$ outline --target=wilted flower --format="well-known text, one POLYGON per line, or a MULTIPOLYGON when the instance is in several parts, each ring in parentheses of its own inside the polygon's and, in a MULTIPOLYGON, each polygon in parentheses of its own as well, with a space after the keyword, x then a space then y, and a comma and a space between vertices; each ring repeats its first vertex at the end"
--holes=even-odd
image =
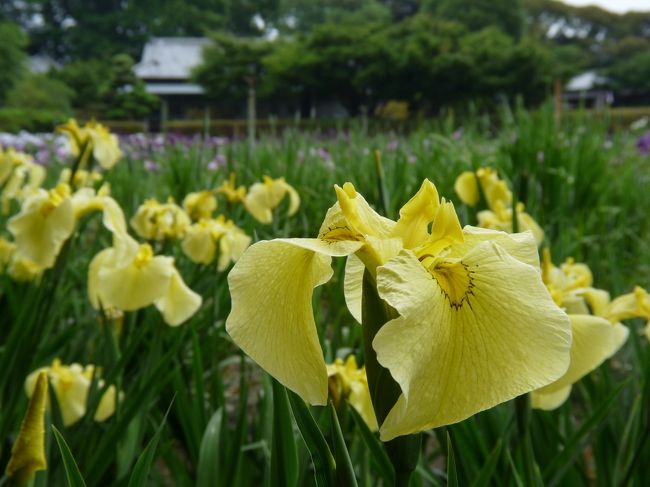
MULTIPOLYGON (((88 365, 84 367, 77 363, 66 365, 61 364, 60 360, 55 359, 50 366, 37 369, 28 376, 25 382, 25 389, 28 396, 33 397, 37 381, 41 374, 46 373, 54 390, 63 421, 65 426, 69 426, 77 422, 86 414, 88 397, 95 370, 94 365, 88 365)), ((114 414, 117 397, 116 387, 112 384, 105 391, 101 398, 94 416, 94 421, 103 422, 114 414)), ((99 390, 103 388, 106 383, 99 378, 98 383, 99 390)))
POLYGON ((312 289, 332 278, 331 256, 349 256, 346 278, 346 301, 354 316, 361 317, 361 283, 367 276, 378 295, 399 314, 380 328, 372 343, 378 362, 388 370, 403 392, 379 429, 384 440, 459 421, 475 413, 555 381, 567 371, 571 338, 569 319, 551 299, 541 279, 536 245, 530 232, 513 235, 470 227, 461 228, 452 204, 440 199, 434 185, 426 179, 417 194, 401 210, 398 222, 377 215, 350 183, 336 189, 338 202, 328 211, 317 238, 261 241, 248 248, 228 276, 233 306, 225 325, 233 340, 269 373, 313 405, 326 403, 329 380, 312 312, 312 289))
POLYGON ((45 450, 45 411, 48 398, 48 381, 46 373, 39 373, 34 379, 30 403, 11 451, 11 456, 6 468, 7 477, 14 480, 17 485, 29 485, 37 471, 47 469, 45 450))
POLYGON ((253 217, 261 223, 268 224, 272 222, 273 215, 271 211, 278 206, 287 194, 289 197, 289 203, 288 216, 292 216, 297 212, 300 205, 300 197, 294 188, 286 182, 283 177, 275 179, 264 175, 262 183, 256 183, 251 186, 243 201, 244 206, 253 217))
POLYGON ((231 220, 227 220, 223 214, 216 219, 202 219, 188 228, 182 244, 182 248, 186 255, 195 263, 209 264, 214 260, 218 243, 219 254, 217 270, 224 271, 231 262, 236 262, 250 244, 251 238, 240 229, 231 220))

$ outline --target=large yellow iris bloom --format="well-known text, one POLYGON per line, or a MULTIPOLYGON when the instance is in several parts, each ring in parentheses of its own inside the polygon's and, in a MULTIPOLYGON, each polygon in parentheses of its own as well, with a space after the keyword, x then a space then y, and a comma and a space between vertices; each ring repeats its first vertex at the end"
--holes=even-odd
POLYGON ((182 238, 186 230, 191 225, 191 220, 187 213, 170 198, 167 203, 161 204, 155 199, 148 199, 137 209, 135 214, 130 221, 131 225, 139 236, 145 239, 152 240, 158 240, 182 238))
MULTIPOLYGON (((382 326, 372 344, 380 364, 388 370, 403 392, 379 429, 384 440, 459 421, 482 410, 553 382, 567 371, 571 336, 569 318, 552 300, 541 279, 536 245, 531 233, 509 235, 502 232, 466 227, 462 230, 452 203, 440 199, 434 185, 426 179, 417 194, 401 209, 398 222, 379 216, 349 182, 336 189, 338 201, 327 213, 317 238, 262 241, 250 246, 228 275, 233 307, 226 323, 227 330, 236 343, 274 377, 313 405, 327 403, 327 372, 312 312, 312 289, 332 278, 331 257, 353 255, 357 262, 348 275, 359 284, 363 266, 375 278, 379 296, 399 313, 399 317, 382 326)), ((361 291, 348 284, 350 308, 357 308, 361 291)))

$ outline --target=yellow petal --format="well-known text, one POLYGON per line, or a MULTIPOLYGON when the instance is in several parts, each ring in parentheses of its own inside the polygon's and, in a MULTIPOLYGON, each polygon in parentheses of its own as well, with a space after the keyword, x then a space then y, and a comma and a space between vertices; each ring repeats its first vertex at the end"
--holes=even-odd
POLYGON ((167 293, 174 269, 172 257, 155 256, 143 264, 135 261, 120 262, 115 265, 105 265, 97 270, 96 289, 101 302, 104 307, 115 307, 125 311, 132 311, 152 304, 167 293))
POLYGON ((105 421, 113 415, 115 411, 117 398, 117 390, 115 385, 110 385, 106 390, 102 396, 99 403, 93 419, 98 422, 102 422, 105 421))
POLYGON ((549 410, 555 409, 563 404, 569 397, 572 388, 571 384, 555 390, 551 392, 547 392, 535 391, 531 392, 531 406, 536 409, 549 410))
POLYGON ((286 191, 289 196, 289 203, 288 216, 292 216, 298 211, 300 204, 300 197, 296 190, 282 179, 286 191))
POLYGON ((608 291, 589 287, 581 291, 581 295, 588 304, 593 315, 606 317, 606 311, 610 301, 610 295, 608 291))
POLYGON ((202 302, 202 297, 190 289, 185 283, 177 270, 173 269, 168 288, 161 299, 155 300, 155 305, 162 314, 166 323, 171 326, 178 326, 192 316, 199 308, 202 302))
POLYGON ((400 210, 400 217, 395 226, 393 234, 402 238, 404 247, 407 248, 413 248, 423 243, 429 236, 428 228, 430 224, 434 219, 440 205, 438 192, 433 184, 429 180, 425 179, 419 190, 400 210))
POLYGON ((216 245, 213 238, 209 223, 205 220, 193 225, 187 229, 186 234, 182 242, 182 248, 185 254, 195 263, 210 264, 214 259, 216 251, 216 245))
POLYGON ((402 315, 383 326, 376 336, 373 345, 380 363, 389 370, 404 392, 380 428, 383 441, 402 435, 460 421, 478 412, 550 383, 565 373, 569 363, 569 350, 571 339, 569 318, 552 301, 542 281, 538 270, 513 258, 495 243, 485 242, 476 246, 459 261, 446 263, 435 271, 437 279, 423 267, 411 252, 405 251, 378 270, 378 289, 381 296, 402 315))
POLYGON ((345 268, 344 291, 344 296, 348 309, 356 321, 362 323, 362 289, 363 277, 365 270, 365 266, 361 260, 354 255, 350 255, 347 259, 345 268))
POLYGON ((538 253, 534 237, 532 232, 524 232, 512 234, 500 231, 471 226, 465 226, 463 229, 463 242, 455 242, 453 246, 449 248, 447 256, 460 258, 481 242, 491 241, 497 244, 505 250, 511 256, 522 262, 537 268, 540 266, 538 253))
POLYGON ((13 234, 17 247, 16 258, 27 260, 43 268, 48 268, 52 267, 61 248, 67 239, 71 236, 74 229, 75 221, 74 208, 69 197, 59 195, 56 188, 48 193, 42 190, 33 196, 26 200, 20 212, 8 221, 8 229, 13 234))
POLYGON ((329 243, 316 239, 285 239, 259 242, 248 248, 232 269, 228 277, 232 302, 231 312, 226 322, 226 329, 237 345, 262 367, 287 387, 312 404, 325 405, 327 398, 327 373, 313 315, 312 304, 313 288, 328 281, 333 273, 330 264, 332 255, 349 255, 362 246, 361 242, 343 242, 329 243))
POLYGON ((251 238, 238 228, 232 226, 219 240, 219 256, 217 269, 221 271, 225 270, 231 262, 236 262, 250 245, 251 238))
POLYGON ((21 425, 20 430, 12 448, 11 456, 6 468, 6 475, 10 478, 15 478, 17 485, 26 484, 33 478, 36 471, 47 469, 45 453, 45 412, 48 395, 48 381, 46 371, 41 371, 38 375, 27 411, 21 425))
POLYGON ((389 238, 394 232, 395 222, 376 213, 362 196, 357 192, 352 184, 348 182, 344 184, 342 188, 335 184, 335 189, 337 197, 337 203, 331 210, 335 214, 337 210, 340 211, 345 220, 345 226, 354 234, 359 234, 365 236, 371 236, 389 238))
POLYGON ((93 156, 97 161, 101 167, 107 170, 115 166, 123 156, 123 154, 119 146, 118 140, 115 135, 110 133, 108 129, 100 124, 93 124, 95 125, 87 130, 91 138, 93 146, 93 156))
POLYGON ((566 373, 556 381, 540 389, 536 393, 543 394, 554 393, 573 384, 602 364, 605 360, 613 355, 622 345, 620 334, 621 329, 617 329, 605 318, 589 315, 569 315, 571 322, 573 339, 570 352, 571 360, 570 365, 566 373))
POLYGON ((478 203, 480 196, 476 177, 474 172, 470 171, 466 171, 457 177, 454 185, 454 189, 461 201, 469 206, 473 207, 478 203))

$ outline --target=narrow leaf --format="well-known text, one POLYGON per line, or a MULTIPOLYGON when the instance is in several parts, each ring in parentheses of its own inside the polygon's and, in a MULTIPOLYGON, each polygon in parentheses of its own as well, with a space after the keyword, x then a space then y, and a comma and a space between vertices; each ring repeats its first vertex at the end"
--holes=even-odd
POLYGON ((68 446, 63 437, 56 427, 52 425, 52 430, 60 452, 62 456, 67 479, 69 487, 85 487, 86 485, 82 475, 68 446))
POLYGON ((298 461, 297 448, 293 431, 291 416, 287 395, 285 388, 274 379, 272 380, 273 394, 273 426, 271 460, 271 486, 293 486, 297 484, 298 474, 298 461))
POLYGON ((216 487, 220 485, 219 469, 220 465, 220 446, 223 415, 223 408, 219 408, 213 415, 207 426, 201 441, 197 471, 197 487, 216 487))
POLYGON ((340 426, 334 405, 330 402, 329 406, 334 450, 334 455, 336 463, 336 471, 337 485, 344 487, 358 487, 354 470, 340 426))
POLYGON ((447 432, 447 483, 448 487, 458 487, 458 479, 456 467, 454 451, 452 442, 451 437, 448 430, 447 432))

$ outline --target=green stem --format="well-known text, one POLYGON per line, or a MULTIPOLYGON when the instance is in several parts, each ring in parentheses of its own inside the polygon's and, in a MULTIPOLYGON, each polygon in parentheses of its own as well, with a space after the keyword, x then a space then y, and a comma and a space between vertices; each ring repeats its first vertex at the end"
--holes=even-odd
MULTIPOLYGON (((362 310, 364 353, 365 364, 371 398, 378 423, 382 424, 388 414, 395 404, 402 392, 398 383, 394 380, 389 371, 379 364, 372 343, 376 334, 384 324, 398 316, 396 311, 378 296, 376 288, 376 281, 367 269, 364 274, 363 285, 362 310)), ((399 487, 408 486, 411 476, 417 465, 421 446, 421 434, 410 435, 398 437, 383 444, 395 471, 395 485, 399 487)))

